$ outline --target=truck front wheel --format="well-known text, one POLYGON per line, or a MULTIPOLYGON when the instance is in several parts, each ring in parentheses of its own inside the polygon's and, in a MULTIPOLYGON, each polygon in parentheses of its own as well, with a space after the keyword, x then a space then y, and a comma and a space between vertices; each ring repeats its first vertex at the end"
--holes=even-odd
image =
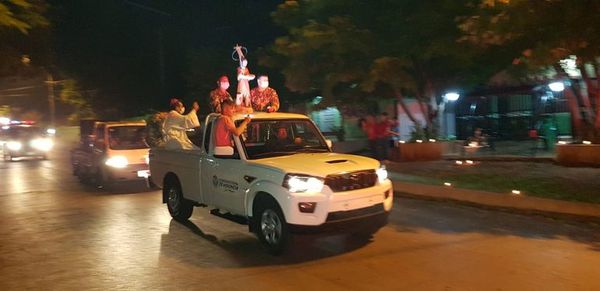
POLYGON ((174 178, 166 179, 163 189, 163 193, 167 198, 167 204, 168 210, 171 216, 176 220, 180 221, 184 221, 190 218, 192 214, 193 210, 193 204, 188 200, 184 198, 178 181, 174 178))
POLYGON ((291 238, 291 234, 284 216, 278 204, 271 198, 269 199, 265 199, 261 201, 256 210, 256 232, 262 244, 267 248, 268 252, 274 255, 280 255, 286 250, 291 238))

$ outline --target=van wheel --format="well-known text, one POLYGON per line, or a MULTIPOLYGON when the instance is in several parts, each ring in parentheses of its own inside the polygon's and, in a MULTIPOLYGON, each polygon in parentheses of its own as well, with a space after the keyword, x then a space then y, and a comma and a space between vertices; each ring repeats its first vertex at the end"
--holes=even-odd
POLYGON ((163 193, 167 198, 167 204, 168 210, 170 214, 175 220, 182 221, 188 220, 191 216, 193 211, 193 204, 188 200, 184 198, 178 181, 172 178, 166 180, 163 189, 163 193))
POLYGON ((261 204, 257 205, 256 218, 256 232, 259 239, 266 248, 269 253, 273 255, 279 255, 285 252, 291 239, 291 234, 284 216, 277 202, 271 198, 258 201, 256 202, 261 204))
POLYGON ((104 174, 102 168, 97 168, 97 169, 94 175, 93 182, 94 182, 96 187, 99 188, 103 188, 106 186, 107 182, 105 178, 104 179, 104 174))

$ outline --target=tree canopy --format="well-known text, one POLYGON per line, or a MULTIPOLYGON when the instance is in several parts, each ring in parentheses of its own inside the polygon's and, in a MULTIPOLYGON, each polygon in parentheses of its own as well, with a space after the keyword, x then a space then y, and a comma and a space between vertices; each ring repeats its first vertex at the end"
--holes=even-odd
POLYGON ((42 15, 45 11, 45 4, 43 1, 35 0, 0 0, 0 27, 16 29, 23 33, 26 33, 33 28, 37 26, 43 26, 48 24, 47 19, 42 15))
POLYGON ((428 117, 428 128, 436 112, 435 105, 444 91, 472 86, 485 80, 499 68, 494 63, 501 64, 497 58, 485 66, 481 65, 492 50, 478 50, 469 42, 458 42, 463 33, 456 24, 460 16, 469 17, 477 8, 471 1, 441 0, 424 1, 412 0, 400 1, 386 0, 373 2, 367 1, 318 0, 314 1, 286 1, 272 14, 275 23, 285 28, 288 34, 277 39, 271 48, 273 54, 262 59, 263 64, 280 68, 286 78, 286 86, 293 91, 320 93, 334 103, 339 97, 335 90, 340 85, 354 86, 362 91, 373 92, 382 86, 386 87, 402 104, 403 96, 415 97, 420 103, 424 116, 428 117))
POLYGON ((592 0, 571 1, 567 0, 528 1, 524 0, 487 0, 479 5, 477 14, 464 19, 460 27, 465 33, 464 40, 483 48, 501 47, 510 49, 514 57, 513 65, 523 68, 529 74, 539 73, 541 70, 554 72, 554 79, 569 80, 566 92, 574 122, 575 133, 579 138, 592 139, 600 143, 600 86, 598 78, 600 74, 600 17, 600 2, 592 0), (569 58, 575 61, 577 74, 571 74, 564 60, 569 58))

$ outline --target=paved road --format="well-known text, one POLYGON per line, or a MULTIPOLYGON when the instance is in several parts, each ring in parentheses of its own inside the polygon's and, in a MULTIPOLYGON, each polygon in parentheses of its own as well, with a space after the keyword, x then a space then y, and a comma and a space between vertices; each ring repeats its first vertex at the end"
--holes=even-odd
POLYGON ((303 236, 295 239, 293 252, 281 257, 273 257, 264 253, 259 243, 244 227, 209 215, 207 209, 197 208, 189 223, 181 224, 171 220, 158 191, 146 192, 142 185, 130 185, 106 191, 80 185, 71 175, 65 150, 60 150, 49 161, 0 162, 0 290, 142 290, 484 290, 600 290, 600 226, 571 223, 539 217, 531 217, 437 202, 397 199, 389 224, 368 241, 342 235, 323 235, 303 236))

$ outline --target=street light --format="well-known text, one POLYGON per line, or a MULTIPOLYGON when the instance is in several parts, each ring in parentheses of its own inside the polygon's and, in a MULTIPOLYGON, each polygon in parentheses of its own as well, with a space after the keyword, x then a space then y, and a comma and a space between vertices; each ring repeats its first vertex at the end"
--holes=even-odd
POLYGON ((444 100, 451 101, 457 101, 459 99, 460 95, 459 93, 453 92, 449 92, 444 95, 444 100))
POLYGON ((439 110, 443 114, 437 115, 440 116, 440 122, 442 125, 443 129, 443 133, 446 138, 449 136, 449 128, 448 123, 450 119, 446 111, 446 104, 449 102, 453 102, 457 101, 460 97, 460 94, 456 92, 449 92, 445 94, 444 94, 442 99, 443 99, 439 106, 439 110))
POLYGON ((559 82, 553 82, 547 85, 553 92, 560 92, 564 91, 565 87, 563 82, 561 81, 559 82))

